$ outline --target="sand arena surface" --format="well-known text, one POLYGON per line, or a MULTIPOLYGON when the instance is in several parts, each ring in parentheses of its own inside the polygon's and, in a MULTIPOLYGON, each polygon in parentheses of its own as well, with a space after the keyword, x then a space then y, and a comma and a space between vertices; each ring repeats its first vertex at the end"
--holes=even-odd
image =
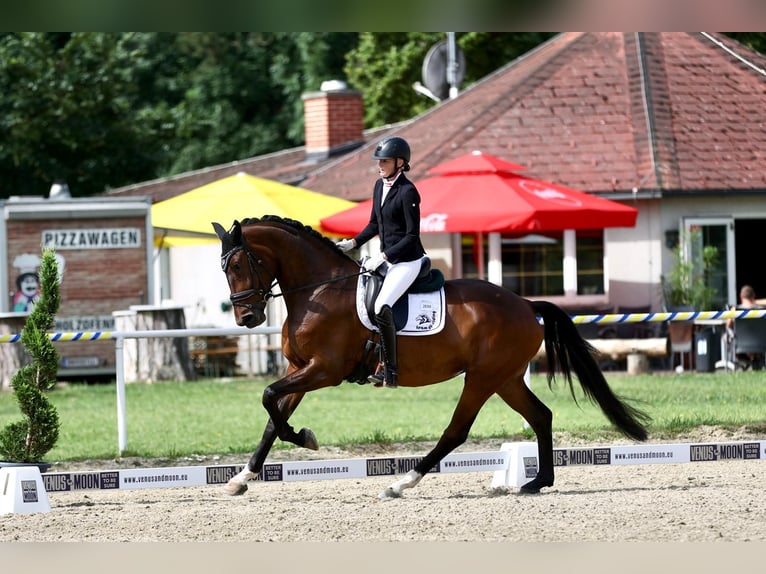
MULTIPOLYGON (((556 484, 537 495, 517 495, 517 489, 491 489, 492 472, 426 475, 419 485, 393 500, 378 500, 378 493, 394 481, 392 476, 357 479, 253 483, 242 497, 223 495, 219 486, 129 490, 81 491, 49 494, 51 512, 0 516, 0 542, 47 542, 70 541, 127 542, 159 541, 164 542, 297 542, 464 541, 487 542, 571 542, 766 541, 766 460, 738 460, 701 463, 557 467, 556 484)), ((269 461, 421 455, 430 448, 431 444, 411 444, 372 449, 321 448, 317 453, 303 450, 275 451, 269 461)), ((57 467, 55 471, 191 465, 207 465, 246 462, 247 456, 180 461, 97 461, 57 467)), ((663 442, 677 443, 764 440, 759 436, 709 429, 663 442)), ((474 441, 459 449, 465 452, 496 451, 501 446, 498 441, 474 441)), ((578 446, 557 434, 556 447, 578 446)))

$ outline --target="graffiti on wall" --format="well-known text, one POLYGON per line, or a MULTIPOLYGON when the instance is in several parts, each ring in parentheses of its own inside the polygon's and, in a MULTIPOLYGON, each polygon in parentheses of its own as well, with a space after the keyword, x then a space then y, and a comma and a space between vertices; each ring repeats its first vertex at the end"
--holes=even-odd
MULTIPOLYGON (((16 290, 13 295, 12 302, 12 311, 17 312, 31 312, 40 296, 40 285, 39 270, 41 259, 40 255, 29 253, 24 253, 15 257, 13 261, 13 267, 18 270, 15 280, 16 290)), ((62 280, 65 267, 65 258, 56 252, 55 257, 57 264, 60 283, 62 280)))

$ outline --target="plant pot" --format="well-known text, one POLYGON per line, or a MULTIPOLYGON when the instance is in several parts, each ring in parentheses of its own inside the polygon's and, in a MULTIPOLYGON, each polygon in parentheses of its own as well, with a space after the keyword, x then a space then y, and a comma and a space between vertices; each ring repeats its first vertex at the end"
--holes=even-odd
POLYGON ((33 466, 37 466, 41 473, 45 473, 51 466, 51 463, 45 462, 32 462, 26 463, 22 462, 0 461, 0 468, 7 467, 16 467, 33 466))

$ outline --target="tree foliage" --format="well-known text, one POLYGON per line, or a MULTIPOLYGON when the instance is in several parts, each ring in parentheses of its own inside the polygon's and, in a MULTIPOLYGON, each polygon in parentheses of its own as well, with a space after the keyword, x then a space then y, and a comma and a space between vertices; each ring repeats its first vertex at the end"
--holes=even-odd
POLYGON ((126 182, 146 174, 154 163, 151 127, 142 117, 134 77, 139 63, 135 61, 135 46, 130 36, 108 35, 23 33, 3 35, 0 42, 0 195, 42 194, 57 178, 68 181, 72 190, 97 191, 86 183, 91 181, 126 182))
POLYGON ((743 44, 749 48, 762 54, 766 54, 766 33, 760 32, 730 32, 724 34, 743 44))
MULTIPOLYGON (((433 101, 416 92, 412 87, 415 82, 422 81, 422 64, 430 48, 439 41, 445 39, 445 33, 361 33, 358 46, 347 54, 346 74, 352 85, 364 92, 365 104, 365 123, 368 128, 405 120, 423 112, 434 105, 433 101)), ((464 53, 466 62, 465 77, 462 88, 467 87, 538 45, 553 35, 549 33, 499 33, 471 32, 456 35, 456 41, 464 53)))
POLYGON ((114 187, 257 155, 301 144, 303 139, 302 92, 319 89, 322 79, 342 76, 343 56, 356 42, 356 33, 63 33, 7 33, 0 35, 0 198, 12 195, 45 195, 54 180, 66 180, 74 196, 92 195, 114 187))

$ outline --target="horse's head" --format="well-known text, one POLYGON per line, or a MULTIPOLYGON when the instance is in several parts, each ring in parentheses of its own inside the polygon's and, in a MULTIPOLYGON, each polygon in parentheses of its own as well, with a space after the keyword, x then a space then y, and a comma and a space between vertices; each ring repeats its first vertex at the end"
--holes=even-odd
POLYGON ((266 320, 265 307, 268 300, 272 295, 271 289, 274 278, 265 268, 261 259, 249 248, 243 235, 241 225, 235 220, 231 228, 227 233, 220 224, 213 222, 213 226, 222 243, 221 267, 226 276, 231 293, 230 297, 233 307, 236 323, 241 326, 252 328, 261 324, 266 320))

